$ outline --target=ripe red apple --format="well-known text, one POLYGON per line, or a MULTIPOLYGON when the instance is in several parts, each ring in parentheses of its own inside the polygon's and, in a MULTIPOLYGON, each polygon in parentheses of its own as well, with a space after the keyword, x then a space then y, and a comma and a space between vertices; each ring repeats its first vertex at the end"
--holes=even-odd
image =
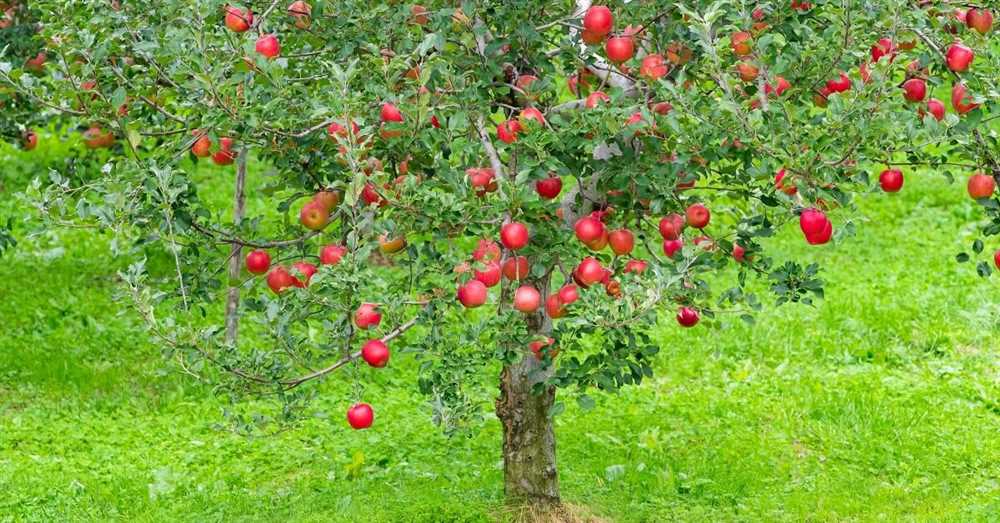
POLYGON ((741 263, 745 261, 746 252, 745 248, 738 244, 734 244, 732 250, 732 255, 735 261, 741 263))
POLYGON ((667 75, 669 68, 665 63, 663 56, 659 54, 651 54, 646 56, 642 59, 639 72, 641 76, 645 77, 651 81, 655 81, 667 75))
POLYGON ((848 76, 844 72, 840 72, 839 78, 832 80, 828 80, 826 83, 826 87, 830 93, 841 93, 850 90, 851 86, 851 82, 848 76))
POLYGON ((630 230, 622 228, 608 233, 608 242, 612 250, 615 254, 620 256, 630 254, 634 247, 634 236, 630 230))
POLYGON ((695 309, 688 307, 681 307, 678 311, 676 318, 677 322, 684 327, 694 327, 699 321, 699 314, 695 309))
POLYGON ((533 287, 527 285, 523 285, 515 291, 513 300, 514 308, 519 311, 525 313, 531 313, 537 310, 541 302, 541 297, 539 292, 533 287))
POLYGON ((752 82, 756 80, 759 74, 759 68, 751 63, 746 61, 741 61, 736 66, 737 73, 744 82, 752 82))
POLYGON ((308 201, 302 208, 300 212, 300 223, 308 229, 316 231, 322 230, 328 223, 330 218, 328 210, 320 203, 313 201, 308 201))
POLYGON ((773 95, 780 96, 792 86, 783 76, 777 76, 775 79, 775 86, 770 83, 765 84, 765 94, 769 96, 773 95))
POLYGON ((813 245, 818 245, 827 243, 832 235, 832 224, 821 210, 813 208, 803 210, 800 216, 800 227, 806 238, 807 242, 813 245))
POLYGON ((562 180, 560 177, 550 173, 549 177, 536 181, 536 191, 541 198, 548 200, 556 198, 560 193, 563 185, 562 180))
POLYGON ((944 104, 939 99, 931 98, 927 103, 927 109, 933 116, 937 121, 941 121, 944 119, 946 110, 944 104))
POLYGON ((515 256, 507 259, 503 262, 502 269, 503 276, 509 280, 519 280, 524 278, 530 273, 530 265, 528 259, 523 256, 515 256))
POLYGON ((623 272, 627 274, 630 273, 640 274, 644 273, 648 266, 647 262, 643 260, 632 259, 627 262, 624 267, 623 272))
POLYGON ((605 275, 604 269, 601 265, 599 261, 592 257, 588 257, 583 259, 574 271, 574 275, 579 283, 585 286, 589 286, 601 281, 605 275))
POLYGON ((320 252, 320 263, 324 265, 336 265, 340 262, 342 258, 347 252, 347 248, 341 245, 335 244, 330 244, 323 247, 320 252))
POLYGON ((607 6, 599 5, 590 7, 585 14, 583 18, 583 23, 584 31, 602 37, 610 32, 613 26, 613 17, 610 10, 607 6))
POLYGON ((40 73, 44 71, 44 65, 47 59, 47 56, 45 52, 40 52, 33 58, 27 59, 24 66, 25 70, 36 73, 40 73))
POLYGON ((577 237, 581 242, 586 243, 594 242, 599 240, 605 232, 605 227, 602 221, 593 215, 589 215, 581 218, 577 221, 574 227, 575 233, 577 237))
POLYGON ((373 411, 370 405, 366 403, 359 403, 352 406, 347 412, 347 419, 351 427, 356 430, 367 429, 372 425, 374 416, 373 411))
POLYGON ((635 51, 633 38, 627 35, 610 37, 605 44, 605 50, 608 60, 614 63, 622 63, 631 59, 635 51))
POLYGON ((518 120, 521 125, 524 129, 528 129, 533 124, 530 122, 534 122, 538 125, 544 127, 546 124, 544 117, 540 110, 534 107, 528 107, 521 110, 518 120))
POLYGON ((495 178, 495 171, 491 168, 470 168, 465 171, 469 178, 470 183, 478 197, 483 197, 488 193, 495 192, 498 188, 495 178))
POLYGON ((902 171, 896 169, 887 169, 882 171, 879 177, 879 183, 884 191, 892 193, 897 192, 902 188, 904 180, 902 171))
POLYGON ((1000 250, 997 250, 994 255, 994 261, 997 268, 1000 269, 1000 250))
POLYGON ((502 226, 500 234, 501 243, 508 249, 513 250, 517 250, 523 248, 528 244, 530 235, 527 227, 523 224, 519 222, 509 222, 502 226))
POLYGON ((490 262, 499 260, 501 256, 500 246, 494 241, 487 239, 480 239, 472 255, 473 259, 477 261, 490 262))
POLYGON ((603 42, 606 36, 605 34, 596 33, 589 31, 585 30, 581 32, 581 38, 583 42, 589 45, 595 45, 603 42))
POLYGON ((212 141, 202 130, 196 130, 192 133, 198 137, 191 146, 191 151, 196 157, 203 158, 211 156, 212 141))
POLYGON ((733 33, 731 40, 731 47, 735 55, 740 56, 744 56, 749 55, 752 51, 752 36, 749 32, 743 31, 733 33))
POLYGON ((963 72, 968 69, 974 58, 974 52, 969 47, 957 42, 948 47, 946 54, 946 61, 950 70, 957 72, 963 72))
POLYGON ((567 314, 567 309, 560 299, 558 294, 551 294, 546 298, 545 305, 546 314, 553 319, 561 318, 567 314))
POLYGON ((682 233, 685 226, 685 218, 679 214, 674 213, 664 217, 660 220, 658 228, 661 235, 665 240, 675 240, 679 238, 682 233))
POLYGON ((85 146, 90 149, 109 148, 115 143, 115 137, 111 132, 105 131, 101 128, 97 126, 93 126, 86 130, 82 136, 85 146))
POLYGON ((990 198, 994 194, 996 187, 996 182, 993 177, 982 173, 975 173, 968 179, 967 190, 969 195, 974 199, 990 198))
POLYGON ((964 83, 957 83, 953 85, 951 100, 953 107, 958 114, 965 114, 974 110, 979 107, 979 103, 973 103, 971 94, 970 96, 964 83))
POLYGON ((380 324, 382 315, 378 310, 378 305, 369 303, 364 303, 359 306, 354 315, 354 324, 360 329, 367 330, 380 324))
POLYGON ((300 261, 293 263, 293 269, 299 272, 303 276, 305 280, 304 282, 293 276, 294 281, 293 284, 297 287, 303 288, 308 286, 312 276, 316 273, 317 270, 315 265, 307 262, 300 261))
POLYGON ((680 251, 683 247, 683 240, 680 238, 669 240, 664 240, 662 245, 663 251, 666 256, 670 258, 674 258, 675 254, 680 251))
POLYGON ((555 340, 549 336, 545 341, 537 340, 529 343, 529 348, 537 359, 541 362, 546 354, 553 360, 559 352, 557 348, 553 346, 555 340))
POLYGON ((361 353, 364 361, 374 368, 382 368, 386 366, 390 356, 390 351, 386 344, 381 339, 373 339, 368 341, 363 345, 361 353))
POLYGON ((603 230, 601 236, 591 241, 587 242, 583 242, 587 247, 594 251, 600 251, 607 247, 608 243, 608 234, 607 230, 603 230))
POLYGON ((789 195, 793 195, 797 193, 797 186, 793 183, 788 183, 787 186, 784 182, 787 175, 786 169, 782 169, 777 172, 775 179, 775 185, 776 189, 789 195))
POLYGON ((516 141, 518 135, 523 129, 523 128, 519 121, 515 119, 511 119, 497 125, 497 135, 499 139, 505 143, 510 144, 516 141))
POLYGON ((219 137, 219 150, 212 154, 212 161, 217 165, 229 165, 233 163, 236 157, 236 153, 232 149, 234 142, 232 138, 226 137, 219 137))
POLYGON ((907 101, 914 102, 918 102, 923 101, 926 96, 927 90, 926 82, 922 79, 918 78, 912 78, 905 81, 902 86, 904 93, 904 97, 907 101))
POLYGON ((393 104, 387 102, 382 105, 380 117, 383 123, 396 122, 404 122, 404 117, 400 110, 393 104))
POLYGON ((249 9, 242 9, 232 6, 225 7, 226 14, 224 22, 227 28, 236 33, 241 33, 248 30, 253 22, 253 12, 249 9))
POLYGON ((559 289, 558 294, 560 302, 566 305, 572 304, 579 299, 578 287, 572 283, 568 283, 559 289))
POLYGON ((890 38, 881 38, 871 49, 871 58, 873 62, 877 62, 884 57, 889 57, 890 63, 894 60, 896 53, 896 46, 890 38))
POLYGON ((302 0, 297 0, 289 6, 287 11, 289 15, 293 17, 295 27, 302 29, 308 29, 311 22, 311 5, 302 0))
POLYGON ((295 286, 295 279, 283 266, 275 266, 268 274, 266 281, 268 286, 275 294, 279 294, 289 288, 295 286))
POLYGON ((24 133, 22 141, 22 146, 23 150, 28 151, 34 150, 37 146, 38 140, 38 134, 32 131, 28 131, 24 133))
POLYGON ((970 8, 966 14, 966 25, 970 28, 975 30, 984 35, 991 30, 993 22, 993 15, 988 9, 970 8))
POLYGON ((268 34, 260 37, 255 44, 255 51, 268 59, 275 59, 280 53, 280 43, 276 36, 272 34, 268 34))
POLYGON ((702 229, 708 225, 711 217, 709 209, 702 204, 697 203, 688 207, 686 211, 686 221, 689 225, 698 229, 702 229))
POLYGON ((456 295, 459 302, 466 308, 475 308, 481 306, 487 301, 488 295, 488 290, 486 285, 477 279, 473 279, 458 287, 456 295))
POLYGON ((601 103, 610 103, 611 101, 610 97, 602 91, 596 91, 587 96, 585 103, 585 107, 589 109, 595 108, 601 103))
POLYGON ((270 267, 271 260, 269 254, 263 250, 254 250, 247 255, 246 260, 246 266, 249 273, 258 275, 266 273, 270 267))
POLYGON ((482 283, 487 287, 492 287, 498 284, 500 281, 502 273, 501 268, 499 263, 494 261, 486 263, 485 270, 480 270, 476 269, 474 272, 474 278, 482 283))

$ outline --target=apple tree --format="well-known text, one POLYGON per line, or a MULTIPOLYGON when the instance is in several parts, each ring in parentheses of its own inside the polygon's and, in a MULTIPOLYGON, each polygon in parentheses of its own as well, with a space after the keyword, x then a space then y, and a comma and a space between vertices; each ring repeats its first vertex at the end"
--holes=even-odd
POLYGON ((765 249, 767 238, 792 221, 815 248, 848 238, 853 228, 852 196, 862 192, 897 192, 911 173, 960 177, 983 208, 982 236, 960 260, 981 256, 990 237, 1000 233, 1000 204, 995 195, 1000 149, 991 121, 997 117, 997 49, 989 9, 933 1, 867 0, 669 2, 564 0, 387 2, 164 0, 156 4, 83 0, 36 0, 49 59, 38 77, 17 61, 3 65, 6 86, 86 128, 81 140, 102 167, 32 189, 46 217, 100 227, 116 234, 115 248, 136 260, 122 276, 128 294, 167 355, 187 372, 215 380, 233 393, 274 397, 284 418, 306 409, 316 383, 340 375, 356 381, 355 397, 342 399, 351 428, 377 427, 378 401, 364 396, 364 365, 383 370, 393 354, 420 361, 419 387, 447 431, 471 425, 500 372, 494 410, 502 426, 505 491, 511 500, 543 504, 559 502, 553 417, 562 409, 555 391, 569 388, 586 408, 589 390, 616 391, 652 376, 657 347, 650 334, 655 329, 707 328, 727 318, 750 321, 766 302, 809 304, 824 293, 819 269, 765 249), (201 161, 222 166, 233 198, 221 207, 198 172, 201 161))

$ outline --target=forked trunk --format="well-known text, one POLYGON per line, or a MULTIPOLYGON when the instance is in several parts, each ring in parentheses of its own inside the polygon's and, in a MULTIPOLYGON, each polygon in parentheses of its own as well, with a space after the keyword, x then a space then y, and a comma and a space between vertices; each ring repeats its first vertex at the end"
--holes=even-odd
MULTIPOLYGON (((544 369, 542 363, 529 353, 518 362, 504 367, 501 374, 500 395, 496 403, 496 413, 502 424, 505 493, 509 502, 536 505, 557 505, 560 501, 556 460, 556 441, 550 412, 555 400, 555 387, 545 387, 539 395, 532 393, 535 384, 544 381, 550 372, 544 369)), ((541 313, 527 317, 531 333, 546 335, 551 329, 551 325, 541 313)))

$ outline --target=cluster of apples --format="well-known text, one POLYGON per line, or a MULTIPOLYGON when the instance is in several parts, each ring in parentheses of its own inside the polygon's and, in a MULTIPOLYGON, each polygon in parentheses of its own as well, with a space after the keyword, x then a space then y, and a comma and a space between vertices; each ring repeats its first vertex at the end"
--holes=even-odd
POLYGON ((191 132, 195 139, 191 146, 190 150, 193 155, 200 158, 210 157, 215 164, 221 166, 230 165, 235 161, 236 155, 234 148, 234 139, 227 137, 219 137, 218 148, 215 148, 213 142, 206 132, 200 129, 197 129, 191 132))
MULTIPOLYGON (((251 9, 226 5, 224 23, 227 28, 236 33, 243 33, 249 30, 254 24, 254 15, 251 9)), ((311 5, 302 0, 297 0, 288 7, 287 13, 292 19, 295 27, 305 30, 311 26, 311 5)), ((275 34, 263 34, 255 41, 255 51, 269 60, 280 56, 281 48, 280 41, 275 34)))

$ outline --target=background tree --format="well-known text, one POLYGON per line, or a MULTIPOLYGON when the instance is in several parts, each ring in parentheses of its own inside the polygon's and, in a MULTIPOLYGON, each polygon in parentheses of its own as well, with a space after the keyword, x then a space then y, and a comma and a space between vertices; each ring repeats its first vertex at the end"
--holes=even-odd
MULTIPOLYGON (((552 417, 562 409, 555 389, 571 389, 585 408, 588 388, 615 391, 654 375, 649 360, 659 348, 649 338, 665 309, 680 327, 713 326, 728 311, 749 322, 761 305, 752 281, 764 281, 779 302, 806 303, 823 294, 818 270, 764 251, 760 240, 796 220, 807 242, 819 245, 852 232, 851 193, 901 190, 904 177, 919 166, 961 177, 986 210, 985 237, 1000 232, 1000 206, 994 196, 997 164, 995 59, 990 12, 979 8, 957 11, 946 2, 717 2, 710 5, 643 1, 597 6, 585 1, 383 3, 167 1, 155 9, 130 4, 38 0, 50 59, 40 80, 16 63, 3 66, 7 85, 84 126, 83 143, 104 166, 36 189, 39 205, 52 220, 81 220, 115 231, 124 254, 137 260, 122 278, 137 308, 169 356, 188 372, 218 380, 231 393, 274 397, 284 420, 301 413, 315 388, 306 385, 340 372, 356 383, 356 397, 343 400, 351 427, 371 427, 379 402, 364 395, 364 379, 402 351, 422 362, 420 387, 446 430, 464 429, 477 418, 499 371, 495 412, 503 427, 505 491, 512 500, 557 505, 559 498, 552 417), (198 160, 233 166, 232 207, 213 207, 190 173, 198 160), (247 196, 273 209, 248 215, 247 196), (258 184, 247 185, 250 166, 267 171, 258 184)), ((273 421, 234 412, 239 426, 273 421)), ((977 256, 986 248, 981 238, 971 248, 977 256)))

